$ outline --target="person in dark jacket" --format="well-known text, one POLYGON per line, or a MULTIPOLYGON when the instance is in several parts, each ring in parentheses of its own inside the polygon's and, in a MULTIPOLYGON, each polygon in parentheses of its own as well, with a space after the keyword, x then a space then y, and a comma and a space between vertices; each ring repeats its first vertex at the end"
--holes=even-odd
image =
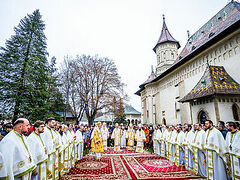
POLYGON ((221 132, 224 138, 225 140, 226 138, 227 132, 228 132, 225 126, 225 123, 223 121, 219 121, 217 124, 216 128, 221 132))

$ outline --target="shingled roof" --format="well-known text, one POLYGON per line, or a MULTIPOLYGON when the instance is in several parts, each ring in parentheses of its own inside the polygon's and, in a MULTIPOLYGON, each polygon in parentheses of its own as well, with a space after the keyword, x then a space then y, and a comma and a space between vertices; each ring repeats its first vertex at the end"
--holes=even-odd
POLYGON ((173 38, 168 29, 165 21, 165 17, 163 14, 163 24, 161 34, 157 43, 153 49, 153 50, 156 54, 156 49, 158 45, 166 42, 173 42, 177 43, 178 49, 180 48, 180 45, 178 41, 173 38))
MULTIPOLYGON (((173 71, 178 68, 203 51, 228 35, 233 32, 240 27, 240 6, 239 2, 231 1, 205 24, 195 33, 189 38, 187 43, 178 57, 171 67, 158 76, 150 82, 147 83, 150 83, 155 82, 162 78, 173 71)), ((140 85, 140 89, 134 94, 140 95, 140 91, 144 90, 145 83, 144 86, 140 85)), ((158 44, 154 47, 156 48, 158 44)))
POLYGON ((127 105, 128 106, 125 106, 124 110, 124 114, 127 115, 141 115, 141 113, 131 106, 127 105))
POLYGON ((144 89, 144 86, 156 78, 158 76, 154 73, 153 68, 152 66, 152 71, 150 75, 146 81, 139 86, 140 89, 135 93, 135 94, 140 96, 140 92, 144 89))
POLYGON ((191 54, 199 48, 218 35, 226 29, 232 25, 240 19, 240 6, 239 2, 231 1, 205 24, 196 32, 189 38, 185 46, 174 63, 173 65, 177 64, 178 62, 183 60, 183 59, 191 54))
POLYGON ((207 66, 207 67, 203 75, 197 84, 186 96, 182 98, 179 102, 188 102, 192 100, 201 98, 214 95, 240 95, 240 86, 226 71, 223 66, 207 66))

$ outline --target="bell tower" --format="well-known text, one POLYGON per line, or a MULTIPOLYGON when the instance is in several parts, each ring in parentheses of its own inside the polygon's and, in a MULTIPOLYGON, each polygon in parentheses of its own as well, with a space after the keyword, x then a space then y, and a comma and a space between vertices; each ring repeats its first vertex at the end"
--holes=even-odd
POLYGON ((157 43, 153 49, 157 57, 157 63, 156 72, 159 76, 161 74, 169 68, 170 68, 176 59, 178 55, 178 50, 180 47, 180 46, 179 42, 174 39, 170 33, 166 25, 165 18, 164 14, 163 17, 163 24, 161 34, 157 43))

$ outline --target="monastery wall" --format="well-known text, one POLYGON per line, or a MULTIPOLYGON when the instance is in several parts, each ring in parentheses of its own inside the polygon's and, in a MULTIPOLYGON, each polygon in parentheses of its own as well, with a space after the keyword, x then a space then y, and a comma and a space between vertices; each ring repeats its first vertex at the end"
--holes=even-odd
MULTIPOLYGON (((142 105, 143 119, 143 123, 154 123, 152 124, 158 123, 162 124, 163 117, 166 119, 166 124, 172 124, 189 122, 190 123, 196 119, 195 115, 191 114, 190 107, 189 103, 178 103, 177 101, 186 95, 197 83, 203 74, 206 68, 207 60, 210 65, 224 66, 227 72, 236 81, 240 84, 240 30, 237 30, 209 48, 197 56, 196 56, 183 65, 155 83, 147 84, 145 88, 141 93, 142 105), (155 104, 153 104, 153 97, 155 97, 155 104), (148 111, 148 115, 146 114, 148 111)), ((214 110, 206 104, 204 108, 206 108, 207 112, 210 114, 215 114, 214 110)), ((225 119, 231 114, 227 113, 224 115, 220 115, 225 119)), ((212 115, 211 119, 217 119, 212 115)), ((224 109, 224 107, 220 106, 219 109, 224 109)))

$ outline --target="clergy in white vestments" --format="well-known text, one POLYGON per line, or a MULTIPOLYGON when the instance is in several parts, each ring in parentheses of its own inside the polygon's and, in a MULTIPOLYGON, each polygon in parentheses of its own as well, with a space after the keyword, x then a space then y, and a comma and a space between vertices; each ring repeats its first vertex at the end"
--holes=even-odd
POLYGON ((44 122, 42 121, 36 121, 33 127, 33 130, 35 130, 31 133, 27 139, 28 144, 30 145, 29 148, 30 151, 32 155, 32 159, 34 160, 35 164, 37 164, 38 174, 37 176, 34 176, 30 179, 37 180, 46 180, 47 178, 47 164, 48 156, 46 146, 45 146, 43 141, 41 138, 40 134, 44 132, 44 122))
POLYGON ((107 141, 109 136, 109 132, 107 126, 106 128, 106 123, 103 123, 103 127, 102 125, 101 130, 103 141, 103 146, 105 152, 107 149, 107 141))
POLYGON ((59 136, 60 141, 59 156, 59 175, 60 177, 63 176, 64 172, 64 166, 65 168, 64 163, 64 154, 65 144, 63 142, 64 126, 63 124, 59 126, 59 134, 60 138, 59 136))
POLYGON ((29 122, 27 119, 23 118, 19 118, 14 122, 13 126, 14 126, 12 131, 5 136, 0 143, 0 152, 5 159, 5 165, 9 179, 11 180, 15 179, 16 180, 27 180, 31 178, 31 176, 36 176, 38 172, 37 171, 37 167, 34 161, 31 153, 29 149, 29 145, 27 141, 25 136, 23 134, 27 133, 30 126, 29 122))
POLYGON ((162 134, 159 128, 157 128, 159 127, 155 125, 154 127, 153 140, 153 149, 155 154, 160 155, 161 151, 161 146, 160 142, 161 134, 162 134))
POLYGON ((46 121, 46 125, 44 129, 44 132, 40 134, 41 137, 47 149, 48 156, 47 165, 47 175, 48 179, 53 179, 55 174, 54 168, 55 158, 56 147, 55 144, 54 132, 53 127, 54 129, 55 122, 54 118, 48 118, 46 121))
POLYGON ((82 133, 80 129, 79 128, 76 132, 76 143, 75 143, 76 145, 75 156, 77 160, 78 160, 82 159, 83 151, 83 140, 82 133))
POLYGON ((72 128, 74 127, 70 124, 69 126, 68 124, 68 129, 67 133, 66 133, 69 140, 69 150, 70 166, 71 168, 74 167, 75 161, 74 156, 75 140, 76 136, 75 138, 75 134, 72 128))
POLYGON ((64 159, 63 157, 64 161, 64 170, 63 170, 61 175, 64 174, 68 173, 70 169, 70 154, 69 149, 70 151, 70 144, 69 146, 70 139, 69 139, 67 134, 68 130, 68 126, 64 125, 63 124, 64 133, 63 131, 62 138, 63 149, 64 159))
POLYGON ((134 144, 135 136, 135 132, 133 128, 133 125, 131 124, 130 123, 126 134, 127 144, 129 148, 130 151, 133 151, 134 149, 134 144))
POLYGON ((195 135, 192 144, 192 146, 194 153, 195 164, 194 169, 195 173, 203 177, 207 177, 207 170, 206 157, 204 148, 204 144, 205 132, 202 128, 202 125, 199 123, 198 123, 194 125, 195 131, 195 135))
POLYGON ((146 141, 146 138, 145 133, 142 129, 142 127, 140 123, 138 126, 138 130, 137 130, 135 135, 135 139, 137 142, 136 148, 136 152, 143 153, 144 145, 144 141, 146 141))
POLYGON ((121 143, 120 141, 121 147, 121 148, 125 148, 126 146, 126 131, 124 126, 122 126, 122 128, 121 133, 122 131, 121 136, 121 141, 120 139, 121 143))
POLYGON ((174 126, 172 126, 172 134, 169 141, 170 147, 169 145, 170 149, 170 154, 169 158, 170 156, 169 160, 174 163, 175 163, 176 149, 177 134, 177 131, 176 131, 174 126))
POLYGON ((8 178, 8 175, 6 167, 6 161, 4 157, 2 155, 0 151, 0 179, 3 180, 8 180, 9 176, 8 178))
POLYGON ((115 140, 114 141, 114 151, 120 151, 120 145, 121 141, 120 143, 121 138, 121 134, 122 134, 120 127, 119 129, 119 124, 117 123, 116 122, 115 127, 112 134, 111 139, 115 140))
POLYGON ((237 125, 233 122, 227 122, 227 128, 229 131, 227 134, 226 139, 226 143, 228 151, 229 157, 230 155, 231 169, 231 178, 234 180, 240 179, 240 133, 238 129, 237 131, 237 125))
POLYGON ((192 127, 193 126, 189 124, 185 124, 185 126, 184 127, 186 132, 185 133, 184 143, 183 143, 185 147, 185 167, 188 171, 193 172, 194 172, 194 167, 195 163, 194 158, 194 152, 191 145, 194 137, 194 133, 192 127))
POLYGON ((226 143, 223 136, 222 136, 221 132, 214 127, 213 126, 213 122, 210 120, 206 120, 205 122, 205 126, 207 129, 205 138, 204 149, 205 149, 207 154, 206 159, 206 163, 208 167, 207 169, 208 171, 208 179, 222 180, 226 180, 227 178, 227 172, 225 166, 226 160, 226 156, 227 150, 226 143))
POLYGON ((172 159, 172 152, 171 143, 171 139, 173 131, 172 132, 173 126, 169 126, 168 131, 168 133, 166 139, 166 145, 167 149, 166 147, 167 153, 167 154, 166 158, 170 160, 172 159))
POLYGON ((59 141, 59 159, 58 159, 59 161, 58 166, 59 176, 61 177, 63 173, 64 167, 64 145, 62 139, 62 135, 64 131, 63 125, 61 125, 60 124, 59 129, 57 132, 58 137, 59 141))
POLYGON ((61 145, 61 139, 60 135, 58 131, 59 131, 59 126, 60 126, 59 122, 55 121, 54 127, 53 129, 53 133, 55 141, 55 146, 56 150, 54 156, 54 172, 55 176, 54 179, 59 179, 59 169, 60 171, 63 167, 59 164, 59 157, 61 145))
POLYGON ((178 124, 176 128, 177 132, 176 141, 176 155, 175 164, 178 166, 184 166, 185 162, 184 157, 185 153, 184 149, 183 142, 185 135, 183 131, 182 130, 182 125, 180 124, 178 124))
POLYGON ((166 145, 166 139, 168 135, 169 131, 168 132, 168 127, 164 128, 166 127, 162 126, 163 132, 162 130, 161 140, 160 138, 161 142, 161 157, 162 157, 166 158, 167 156, 167 145, 166 147, 167 143, 166 145))

